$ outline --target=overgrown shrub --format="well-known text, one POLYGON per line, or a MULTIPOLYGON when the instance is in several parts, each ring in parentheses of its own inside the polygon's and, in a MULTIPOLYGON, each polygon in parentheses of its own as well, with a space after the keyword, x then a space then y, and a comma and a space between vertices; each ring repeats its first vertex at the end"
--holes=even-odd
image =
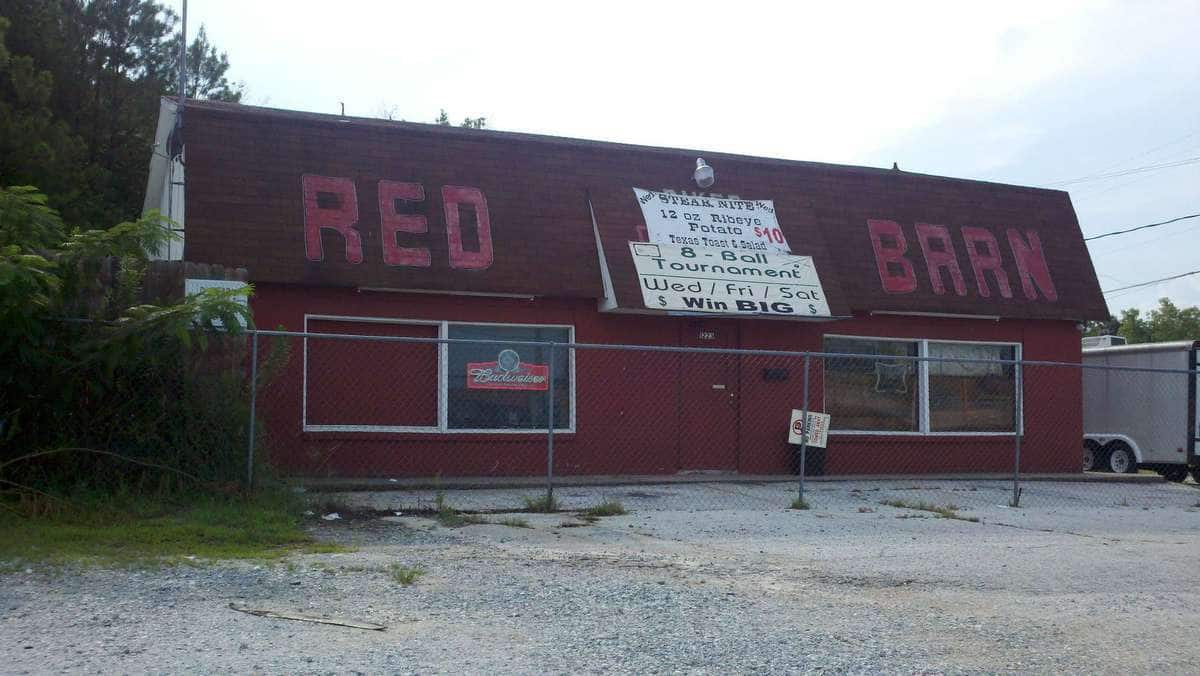
MULTIPOLYGON (((156 250, 172 236, 167 222, 156 214, 104 230, 70 230, 34 188, 0 188, 0 489, 34 491, 137 489, 141 491, 172 491, 183 488, 229 489, 244 477, 250 394, 248 338, 241 326, 251 326, 249 314, 237 297, 249 292, 211 289, 171 304, 144 304, 141 284, 150 251, 156 250)), ((282 340, 260 361, 260 386, 288 357, 282 340)))

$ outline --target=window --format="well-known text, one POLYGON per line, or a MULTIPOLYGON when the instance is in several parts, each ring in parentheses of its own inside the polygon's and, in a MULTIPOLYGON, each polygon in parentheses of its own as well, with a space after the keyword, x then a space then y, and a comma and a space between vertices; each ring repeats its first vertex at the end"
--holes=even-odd
MULTIPOLYGON (((932 360, 928 365, 930 428, 933 432, 1010 432, 1014 429, 1015 411, 1015 381, 1013 363, 936 362, 932 360)), ((1016 346, 980 344, 928 342, 928 356, 934 358, 986 360, 1016 360, 1016 346)))
MULTIPOLYGON (((414 342, 328 338, 305 338, 304 343, 304 428, 310 431, 396 431, 435 430, 438 424, 438 344, 434 342, 414 342)), ((319 333, 437 339, 439 327, 436 322, 422 323, 306 318, 306 332, 319 333)))
MULTIPOLYGON (((552 363, 548 348, 527 345, 481 344, 450 344, 448 348, 447 371, 447 425, 451 430, 546 430, 548 423, 547 390, 552 388, 555 428, 562 430, 569 428, 571 419, 570 356, 568 349, 555 349, 552 363)), ((449 324, 447 337, 453 339, 505 340, 567 343, 571 340, 569 328, 492 325, 449 324)))
POLYGON ((895 358, 918 356, 919 343, 913 341, 867 340, 827 337, 824 342, 824 352, 863 356, 825 358, 825 393, 826 411, 832 415, 831 425, 840 430, 891 431, 919 431, 919 407, 917 361, 895 358))
POLYGON ((885 339, 827 336, 824 341, 824 351, 852 356, 824 358, 825 408, 832 417, 831 427, 838 432, 964 434, 1012 433, 1019 424, 1019 413, 1015 407, 1016 377, 1012 361, 1020 358, 1019 346, 1010 344, 885 339), (926 357, 934 359, 988 360, 998 363, 921 361, 901 357, 926 357))
POLYGON ((436 343, 437 338, 495 341, 572 343, 573 327, 418 321, 309 315, 304 319, 307 332, 427 338, 429 342, 378 341, 312 337, 304 339, 304 431, 317 432, 544 432, 548 426, 547 396, 553 400, 555 431, 570 432, 574 429, 574 363, 570 348, 556 348, 552 363, 548 348, 532 345, 496 343, 436 343))

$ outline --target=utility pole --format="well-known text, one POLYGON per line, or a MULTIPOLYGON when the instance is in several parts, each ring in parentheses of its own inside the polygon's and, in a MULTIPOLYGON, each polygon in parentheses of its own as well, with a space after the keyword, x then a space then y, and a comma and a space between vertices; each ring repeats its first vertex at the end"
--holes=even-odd
POLYGON ((187 43, 187 0, 182 0, 182 16, 181 41, 178 92, 179 102, 180 107, 182 107, 186 94, 186 65, 187 43))

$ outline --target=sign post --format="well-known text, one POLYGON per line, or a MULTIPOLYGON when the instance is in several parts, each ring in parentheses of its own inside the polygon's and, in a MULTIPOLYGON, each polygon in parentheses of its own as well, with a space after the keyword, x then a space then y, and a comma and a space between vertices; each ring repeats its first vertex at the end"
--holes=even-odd
POLYGON ((1023 388, 1021 364, 1018 360, 1014 365, 1015 394, 1014 399, 1014 458, 1013 481, 1013 496, 1011 504, 1012 508, 1019 508, 1020 504, 1021 490, 1019 478, 1020 472, 1022 425, 1023 388))
POLYGON ((554 432, 554 402, 553 393, 554 351, 555 343, 551 342, 548 346, 548 355, 546 367, 546 380, 547 384, 546 391, 547 419, 547 483, 546 512, 553 511, 554 500, 553 495, 554 432))
POLYGON ((809 411, 809 388, 810 354, 806 352, 804 356, 803 393, 802 409, 793 409, 789 424, 788 443, 800 446, 799 452, 800 460, 799 465, 798 504, 804 504, 804 489, 807 467, 807 451, 809 446, 822 449, 827 446, 830 418, 829 414, 809 411))
POLYGON ((808 417, 809 377, 810 355, 806 352, 804 356, 803 367, 803 397, 801 422, 802 420, 801 457, 799 477, 798 498, 799 507, 804 505, 804 488, 806 468, 806 460, 807 442, 809 434, 808 417))

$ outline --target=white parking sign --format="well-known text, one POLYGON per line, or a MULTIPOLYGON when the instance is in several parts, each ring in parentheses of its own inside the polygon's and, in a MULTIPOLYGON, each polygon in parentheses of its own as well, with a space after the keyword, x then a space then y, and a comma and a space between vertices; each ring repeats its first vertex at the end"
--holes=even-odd
MULTIPOLYGON (((813 412, 808 412, 807 421, 808 425, 807 445, 812 447, 825 448, 827 444, 827 440, 830 418, 828 414, 813 412)), ((802 444, 804 437, 803 411, 793 409, 791 415, 788 440, 790 444, 802 444)))

